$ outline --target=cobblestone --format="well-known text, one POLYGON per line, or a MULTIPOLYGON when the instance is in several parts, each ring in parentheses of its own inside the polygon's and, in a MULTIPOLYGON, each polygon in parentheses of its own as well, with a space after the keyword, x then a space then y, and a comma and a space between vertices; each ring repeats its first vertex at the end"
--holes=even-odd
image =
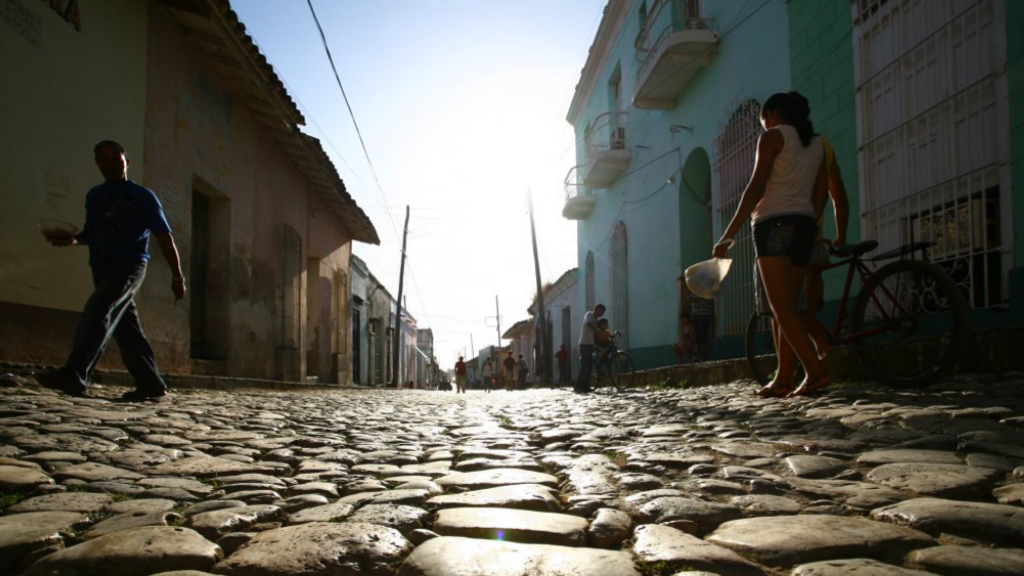
POLYGON ((643 575, 888 576, 950 574, 1024 574, 1024 377, 959 376, 925 390, 895 390, 869 384, 835 388, 818 397, 784 401, 757 399, 750 381, 676 390, 649 389, 587 395, 547 389, 494 394, 380 390, 236 391, 183 389, 157 402, 130 404, 113 401, 121 390, 105 389, 98 397, 68 398, 26 383, 0 389, 0 571, 6 574, 247 575, 643 575))

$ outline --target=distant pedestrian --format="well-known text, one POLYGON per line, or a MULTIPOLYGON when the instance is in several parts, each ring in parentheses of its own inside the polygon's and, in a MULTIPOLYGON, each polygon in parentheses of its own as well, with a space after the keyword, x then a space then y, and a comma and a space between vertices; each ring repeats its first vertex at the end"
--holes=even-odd
POLYGON ((511 390, 514 389, 516 380, 515 373, 516 362, 510 350, 503 362, 503 372, 507 390, 511 390))
POLYGON ((490 392, 493 382, 493 377, 494 367, 491 359, 489 356, 481 369, 482 379, 482 383, 485 390, 488 394, 490 392))
POLYGON ((144 280, 149 260, 149 239, 154 236, 170 268, 172 291, 176 302, 185 297, 186 289, 176 246, 160 202, 151 190, 128 179, 127 174, 130 161, 124 147, 115 141, 101 141, 94 148, 94 159, 105 181, 88 192, 85 200, 86 220, 82 233, 47 234, 48 242, 57 247, 88 245, 94 291, 88 300, 76 326, 71 352, 64 366, 58 372, 40 374, 40 382, 75 396, 86 396, 92 371, 112 338, 116 341, 125 366, 134 379, 135 389, 123 395, 122 400, 137 401, 159 398, 166 394, 167 386, 158 370, 153 350, 142 329, 134 299, 144 280))
POLYGON ((517 374, 518 378, 517 380, 519 388, 525 388, 527 375, 528 375, 530 371, 527 363, 521 353, 518 357, 517 368, 517 374))
POLYGON ((462 356, 461 355, 455 365, 456 379, 456 393, 466 393, 467 379, 467 367, 462 356))
POLYGON ((606 307, 602 304, 597 304, 592 311, 588 311, 585 315, 578 344, 580 365, 580 370, 574 391, 578 393, 591 393, 590 378, 592 368, 593 352, 595 341, 595 335, 598 330, 597 322, 604 314, 606 307))
POLYGON ((555 354, 558 363, 559 375, 559 383, 565 383, 569 381, 569 377, 568 352, 567 353, 564 343, 555 354))
POLYGON ((696 361, 697 349, 696 338, 694 324, 691 314, 684 312, 679 315, 679 342, 673 345, 673 349, 677 358, 677 362, 680 364, 696 361))
POLYGON ((691 294, 691 318, 694 332, 696 349, 694 361, 703 361, 708 360, 709 348, 714 332, 714 304, 713 300, 699 297, 695 294, 691 294))

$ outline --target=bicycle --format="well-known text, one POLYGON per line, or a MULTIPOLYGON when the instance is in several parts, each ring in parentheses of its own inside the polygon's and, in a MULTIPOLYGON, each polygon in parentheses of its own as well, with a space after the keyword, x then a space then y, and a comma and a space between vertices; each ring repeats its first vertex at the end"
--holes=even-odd
POLYGON ((612 334, 612 342, 606 347, 594 349, 593 356, 594 389, 609 385, 617 389, 629 387, 632 383, 635 370, 633 361, 629 354, 616 346, 615 339, 623 335, 618 330, 612 334))
MULTIPOLYGON (((848 267, 837 319, 831 331, 826 327, 827 336, 834 346, 851 345, 868 371, 886 383, 896 387, 918 387, 927 385, 948 373, 960 359, 970 331, 966 300, 960 289, 942 268, 928 261, 904 258, 935 245, 932 241, 911 243, 868 259, 862 257, 878 247, 878 241, 868 240, 839 249, 831 248, 829 253, 842 259, 823 266, 822 271, 844 266, 848 267), (855 273, 861 278, 861 289, 852 310, 850 306, 851 290, 855 273), (875 269, 868 264, 901 258, 875 269), (847 316, 852 319, 852 329, 845 330, 847 316)), ((770 328, 771 311, 754 312, 748 323, 745 340, 746 357, 755 379, 763 385, 768 383, 777 368, 770 328)))

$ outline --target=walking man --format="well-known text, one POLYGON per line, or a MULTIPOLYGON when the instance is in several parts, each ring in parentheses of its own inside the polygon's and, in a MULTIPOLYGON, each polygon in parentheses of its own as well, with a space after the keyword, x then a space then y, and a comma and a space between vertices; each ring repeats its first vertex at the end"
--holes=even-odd
POLYGON ((585 315, 578 345, 579 351, 580 369, 577 381, 574 387, 574 392, 581 393, 590 393, 591 389, 589 384, 592 365, 595 335, 598 330, 597 322, 603 315, 606 309, 603 304, 597 304, 592 311, 588 311, 585 315))
POLYGON ((518 387, 521 389, 525 389, 526 379, 529 372, 529 367, 522 354, 518 355, 517 368, 517 377, 518 387))
POLYGON ((558 363, 559 375, 558 382, 561 384, 569 381, 568 353, 567 352, 564 344, 562 344, 555 355, 558 363))
POLYGON ((95 290, 87 302, 76 327, 71 351, 65 366, 56 373, 40 374, 40 382, 75 396, 86 396, 92 371, 112 337, 117 342, 125 366, 134 379, 136 389, 123 395, 122 400, 137 401, 160 398, 167 393, 167 386, 158 370, 153 351, 142 329, 134 299, 144 280, 150 255, 148 250, 150 235, 154 236, 170 268, 172 277, 171 287, 176 302, 184 298, 186 289, 175 244, 160 202, 152 191, 128 179, 127 174, 130 161, 123 146, 113 141, 101 141, 94 148, 95 161, 105 181, 88 192, 86 198, 86 219, 83 231, 76 235, 48 236, 48 242, 57 247, 87 245, 95 290))
POLYGON ((467 368, 463 358, 461 355, 455 365, 457 393, 466 393, 467 379, 467 368))
POLYGON ((506 390, 513 390, 515 387, 516 379, 515 372, 516 362, 512 355, 512 351, 509 351, 506 357, 503 361, 504 375, 506 386, 506 390))
POLYGON ((481 370, 483 385, 487 393, 491 392, 491 387, 493 383, 494 367, 491 359, 489 356, 481 370))

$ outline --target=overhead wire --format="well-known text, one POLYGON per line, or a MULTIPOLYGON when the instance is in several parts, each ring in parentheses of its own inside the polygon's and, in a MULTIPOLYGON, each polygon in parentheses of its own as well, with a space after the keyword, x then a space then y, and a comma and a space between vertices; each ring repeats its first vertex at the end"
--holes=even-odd
MULTIPOLYGON (((360 145, 372 174, 377 189, 387 211, 387 217, 397 241, 399 237, 397 227, 393 217, 391 207, 384 192, 356 118, 336 66, 324 31, 311 0, 306 1, 319 34, 337 85, 342 95, 357 135, 360 145)), ((428 326, 432 325, 420 292, 414 271, 408 261, 408 254, 403 252, 402 256, 406 259, 410 276, 417 293, 428 326)), ((399 302, 400 307, 405 303, 399 302)))
MULTIPOLYGON (((390 209, 385 196, 374 166, 371 159, 353 110, 342 83, 324 32, 311 0, 306 1, 321 39, 322 43, 335 79, 341 93, 350 117, 352 121, 361 147, 379 192, 387 207, 390 209)), ((393 219, 390 219, 393 230, 397 237, 397 231, 393 219)))

